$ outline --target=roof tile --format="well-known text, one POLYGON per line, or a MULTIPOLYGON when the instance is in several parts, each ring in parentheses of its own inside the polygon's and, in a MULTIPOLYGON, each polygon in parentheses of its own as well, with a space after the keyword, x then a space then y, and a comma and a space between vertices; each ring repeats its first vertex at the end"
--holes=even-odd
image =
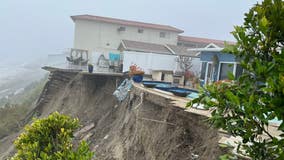
MULTIPOLYGON (((179 34, 178 39, 178 41, 189 42, 199 43, 205 45, 205 46, 211 43, 212 43, 219 46, 220 47, 224 47, 224 43, 225 41, 213 39, 203 38, 198 37, 184 36, 180 36, 179 34)), ((235 42, 226 41, 226 43, 230 44, 234 44, 235 42)))
POLYGON ((170 50, 169 51, 165 45, 150 43, 134 41, 126 40, 122 40, 122 42, 125 48, 124 49, 128 51, 133 51, 148 52, 153 53, 168 54, 172 54, 170 50))
POLYGON ((135 21, 126 20, 113 18, 105 17, 90 15, 78 15, 74 16, 71 16, 72 20, 74 21, 78 19, 82 20, 99 21, 108 23, 121 24, 119 25, 134 26, 144 28, 150 28, 154 29, 165 30, 179 33, 183 33, 184 31, 180 29, 167 25, 163 25, 157 24, 147 23, 135 21))
POLYGON ((197 57, 197 55, 195 55, 199 52, 195 51, 191 51, 187 50, 190 48, 188 47, 180 46, 167 44, 168 47, 177 55, 188 56, 193 57, 197 57))

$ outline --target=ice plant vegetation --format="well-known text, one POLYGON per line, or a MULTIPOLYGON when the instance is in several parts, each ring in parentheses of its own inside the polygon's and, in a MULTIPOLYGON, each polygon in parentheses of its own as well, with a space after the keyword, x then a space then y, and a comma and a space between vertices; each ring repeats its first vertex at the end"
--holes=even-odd
POLYGON ((234 54, 240 61, 241 66, 244 70, 243 74, 239 77, 235 78, 232 73, 229 73, 230 80, 223 83, 214 83, 204 87, 199 98, 194 100, 193 103, 202 103, 208 108, 212 109, 212 117, 208 120, 215 126, 225 130, 232 135, 241 137, 243 142, 239 144, 238 152, 254 159, 284 159, 284 65, 284 1, 280 0, 264 0, 261 4, 257 4, 251 8, 249 12, 245 14, 244 23, 242 26, 236 26, 232 33, 236 39, 237 43, 233 46, 227 46, 224 52, 234 54), (279 125, 278 129, 282 134, 278 135, 272 134, 268 127, 269 121, 275 119, 279 119, 279 125))

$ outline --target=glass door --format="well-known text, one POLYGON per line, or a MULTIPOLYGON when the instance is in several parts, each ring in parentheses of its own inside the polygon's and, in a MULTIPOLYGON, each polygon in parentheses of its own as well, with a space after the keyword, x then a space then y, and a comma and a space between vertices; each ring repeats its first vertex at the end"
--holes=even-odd
POLYGON ((213 67, 212 63, 208 63, 207 66, 206 82, 206 84, 207 84, 211 83, 212 79, 213 67))

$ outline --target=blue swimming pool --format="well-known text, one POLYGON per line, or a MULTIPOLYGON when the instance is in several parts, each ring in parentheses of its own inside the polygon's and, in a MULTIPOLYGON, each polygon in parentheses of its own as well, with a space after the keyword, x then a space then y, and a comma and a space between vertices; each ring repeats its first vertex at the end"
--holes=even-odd
POLYGON ((183 97, 194 98, 198 97, 198 92, 194 90, 190 89, 183 88, 177 87, 161 86, 156 86, 155 88, 170 92, 177 96, 183 97))
POLYGON ((198 96, 198 91, 190 89, 183 88, 177 87, 173 87, 171 83, 167 82, 155 81, 142 81, 142 83, 145 87, 152 88, 160 89, 161 90, 170 92, 177 96, 186 97, 192 99, 197 98, 198 96))
POLYGON ((164 88, 172 86, 171 85, 171 83, 167 82, 153 81, 142 81, 142 84, 146 87, 150 88, 159 87, 164 87, 164 88))
POLYGON ((187 95, 187 98, 194 99, 199 97, 199 95, 197 91, 195 92, 193 92, 187 95))

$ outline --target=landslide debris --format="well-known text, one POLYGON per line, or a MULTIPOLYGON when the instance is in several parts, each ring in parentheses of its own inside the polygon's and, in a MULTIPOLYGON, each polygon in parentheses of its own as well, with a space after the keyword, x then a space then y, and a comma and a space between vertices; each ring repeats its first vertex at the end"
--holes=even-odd
POLYGON ((123 160, 163 160, 167 159, 171 160, 188 159, 217 159, 221 153, 221 151, 218 146, 218 131, 211 128, 205 123, 205 117, 185 111, 178 107, 171 105, 168 99, 142 91, 137 88, 132 88, 127 98, 122 102, 118 102, 112 94, 124 77, 117 76, 97 75, 82 74, 71 72, 57 71, 53 71, 50 76, 50 80, 46 85, 36 108, 26 121, 32 116, 37 115, 41 117, 56 111, 76 117, 80 119, 82 127, 75 135, 75 139, 79 141, 83 139, 89 142, 92 150, 95 151, 97 159, 108 160, 114 159, 123 160))

